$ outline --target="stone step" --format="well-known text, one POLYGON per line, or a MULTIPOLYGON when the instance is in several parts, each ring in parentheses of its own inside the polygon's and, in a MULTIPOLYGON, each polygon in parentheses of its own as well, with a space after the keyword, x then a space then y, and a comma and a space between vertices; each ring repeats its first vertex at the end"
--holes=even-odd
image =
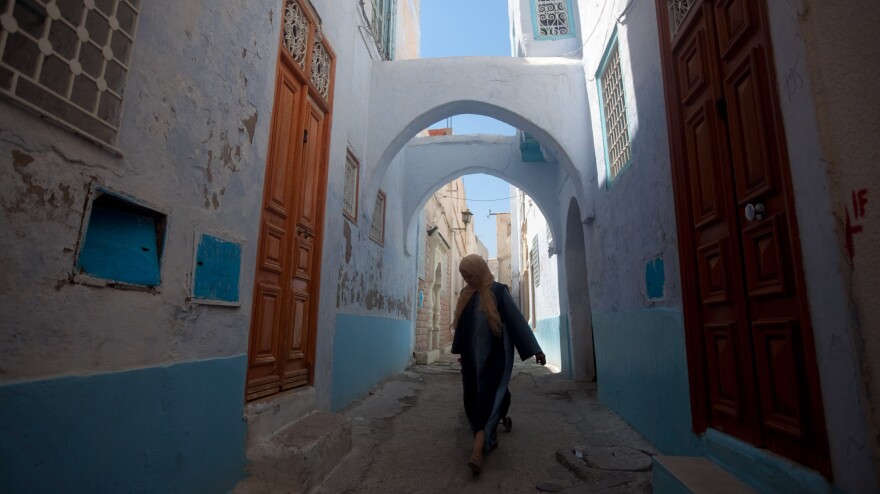
POLYGON ((658 494, 702 493, 723 494, 754 494, 756 491, 721 467, 704 457, 682 457, 657 455, 653 459, 653 493, 658 494))
POLYGON ((351 423, 343 415, 322 411, 316 411, 287 426, 262 442, 249 446, 247 454, 248 458, 247 477, 238 483, 233 492, 237 494, 290 493, 307 493, 320 484, 335 467, 351 450, 351 423))

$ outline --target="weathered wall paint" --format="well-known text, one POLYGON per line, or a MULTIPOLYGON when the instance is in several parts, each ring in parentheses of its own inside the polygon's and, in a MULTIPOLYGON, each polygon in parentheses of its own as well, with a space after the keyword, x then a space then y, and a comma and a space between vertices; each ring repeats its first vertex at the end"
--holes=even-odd
POLYGON ((173 492, 212 493, 229 491, 244 474, 245 424, 242 418, 244 381, 247 356, 240 356, 182 363, 165 367, 154 367, 128 371, 22 382, 0 386, 0 474, 0 492, 173 492))
POLYGON ((3 458, 0 491, 89 492, 222 492, 230 489, 244 472, 243 392, 253 276, 280 24, 277 0, 189 2, 157 0, 141 3, 137 36, 133 45, 117 143, 119 154, 111 153, 5 101, 0 101, 0 232, 0 307, 0 396, 3 458), (95 286, 79 275, 76 264, 89 202, 100 186, 130 197, 167 216, 159 285, 147 291, 95 286), (190 304, 195 237, 200 230, 242 240, 241 308, 190 304))
POLYGON ((691 415, 685 349, 683 315, 678 311, 663 309, 643 309, 644 310, 608 313, 593 313, 593 318, 599 397, 600 401, 622 417, 665 454, 678 455, 700 455, 699 439, 691 432, 691 415))
POLYGON ((242 285, 251 287, 273 88, 279 26, 276 2, 177 2, 162 0, 142 4, 123 104, 117 156, 24 111, 5 101, 0 101, 0 211, 0 254, 5 269, 0 274, 0 383, 68 374, 106 372, 246 353, 250 313, 250 287, 240 309, 188 305, 195 230, 204 228, 244 239, 242 285), (162 263, 161 286, 152 291, 135 291, 79 285, 74 266, 86 207, 93 185, 102 185, 144 201, 168 215, 167 239, 162 263))
POLYGON ((336 325, 333 362, 332 410, 340 410, 384 380, 402 372, 409 365, 413 344, 413 322, 409 320, 359 316, 339 313, 336 318, 336 325))
MULTIPOLYGON (((880 306, 877 302, 876 281, 880 278, 880 214, 880 152, 875 141, 880 128, 880 115, 864 108, 877 106, 876 80, 880 77, 880 37, 876 27, 880 19, 880 5, 874 3, 844 2, 838 5, 814 0, 797 0, 771 7, 775 52, 781 69, 777 75, 785 110, 791 113, 793 122, 807 121, 800 130, 800 135, 793 135, 788 121, 789 142, 803 143, 809 135, 811 146, 807 157, 811 171, 809 189, 831 187, 831 197, 816 204, 817 190, 805 201, 798 201, 798 212, 804 223, 813 224, 813 216, 800 214, 802 209, 821 208, 832 211, 833 219, 823 212, 820 229, 828 251, 835 247, 847 257, 834 263, 824 263, 832 272, 821 276, 818 287, 836 298, 834 309, 845 309, 844 303, 854 307, 858 318, 850 323, 854 335, 847 351, 860 352, 864 359, 864 369, 846 369, 847 373, 860 372, 869 387, 865 410, 874 432, 863 436, 872 439, 875 472, 880 476, 880 306), (806 101, 815 104, 815 117, 802 109, 806 101), (779 46, 783 34, 788 39, 785 50, 779 46), (821 153, 812 148, 821 145, 821 153), (828 175, 814 176, 827 170, 828 175)), ((837 341, 844 331, 838 317, 837 330, 830 338, 837 341)), ((810 271, 821 271, 820 266, 811 266, 810 271)), ((827 343, 826 337, 817 347, 827 343)))

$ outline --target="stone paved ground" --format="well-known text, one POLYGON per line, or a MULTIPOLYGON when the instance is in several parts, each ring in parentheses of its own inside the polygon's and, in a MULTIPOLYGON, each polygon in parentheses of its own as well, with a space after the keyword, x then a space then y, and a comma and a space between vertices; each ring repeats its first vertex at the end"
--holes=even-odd
POLYGON ((511 383, 513 431, 509 434, 499 429, 500 447, 485 458, 482 475, 474 476, 467 467, 471 436, 463 411, 459 367, 451 356, 445 356, 445 362, 427 366, 416 366, 387 382, 372 393, 343 411, 353 424, 352 450, 316 491, 321 494, 350 493, 531 493, 539 492, 596 493, 642 493, 651 491, 650 457, 658 452, 617 416, 598 403, 595 384, 573 383, 531 362, 516 365, 511 383))

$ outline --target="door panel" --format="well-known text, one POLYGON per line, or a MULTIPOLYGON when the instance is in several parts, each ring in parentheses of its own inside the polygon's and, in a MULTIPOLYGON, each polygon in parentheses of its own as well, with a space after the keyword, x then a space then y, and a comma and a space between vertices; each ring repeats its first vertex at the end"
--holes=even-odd
POLYGON ((697 433, 710 426, 829 474, 830 470, 811 325, 804 291, 796 222, 793 211, 788 159, 778 104, 764 2, 757 0, 696 0, 691 4, 675 3, 676 13, 685 17, 678 27, 669 24, 670 1, 657 0, 673 166, 675 195, 681 251, 682 283, 684 292, 693 414, 697 433), (758 213, 747 217, 746 207, 758 213))
MULTIPOLYGON (((279 54, 264 195, 256 271, 250 342, 246 399, 251 400, 310 383, 313 372, 314 316, 319 281, 320 241, 326 185, 327 150, 334 64, 332 51, 315 30, 302 30, 286 34, 294 37, 306 35, 304 47, 321 48, 322 70, 328 70, 329 85, 327 95, 320 95, 309 79, 315 53, 301 54, 295 61, 283 40, 279 54)), ((297 22, 286 24, 282 34, 289 26, 319 26, 317 20, 306 5, 287 10, 285 18, 300 15, 308 18, 304 24, 297 22)), ((297 0, 285 0, 289 4, 297 0)))

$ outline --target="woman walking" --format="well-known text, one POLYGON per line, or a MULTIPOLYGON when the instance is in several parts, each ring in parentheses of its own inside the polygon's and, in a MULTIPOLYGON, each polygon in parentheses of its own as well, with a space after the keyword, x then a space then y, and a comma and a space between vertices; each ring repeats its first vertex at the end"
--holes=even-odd
POLYGON ((468 464, 475 475, 481 472, 483 455, 497 447, 496 429, 502 418, 508 431, 511 423, 506 416, 510 401, 508 386, 512 370, 515 347, 523 361, 535 356, 538 363, 544 366, 546 359, 530 327, 516 306, 506 287, 495 281, 485 260, 477 255, 467 255, 460 263, 459 271, 467 284, 459 295, 453 325, 455 331, 451 353, 461 355, 464 407, 474 437, 472 453, 468 464))

